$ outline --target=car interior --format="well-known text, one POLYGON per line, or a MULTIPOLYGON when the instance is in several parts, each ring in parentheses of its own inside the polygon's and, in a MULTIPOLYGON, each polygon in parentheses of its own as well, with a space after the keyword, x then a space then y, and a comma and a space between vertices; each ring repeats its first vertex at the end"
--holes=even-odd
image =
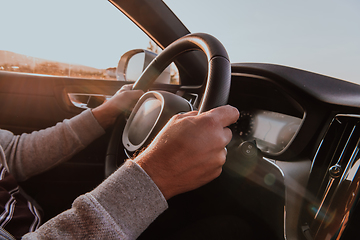
MULTIPOLYGON (((220 105, 230 104, 241 112, 238 121, 230 126, 234 137, 227 147, 228 155, 221 176, 201 188, 174 197, 168 201, 169 208, 154 221, 138 239, 170 239, 190 230, 190 235, 203 234, 208 239, 237 239, 246 235, 249 230, 253 239, 309 239, 355 239, 359 222, 359 182, 360 96, 360 86, 346 81, 291 67, 265 63, 229 63, 224 45, 211 35, 199 33, 192 34, 163 1, 159 0, 109 0, 111 4, 130 19, 150 37, 163 51, 156 56, 148 53, 147 68, 135 84, 138 89, 151 90, 126 121, 118 121, 116 126, 75 156, 71 160, 20 184, 27 194, 37 201, 44 211, 45 221, 68 209, 75 198, 93 189, 99 184, 125 160, 151 140, 154 134, 135 141, 131 128, 142 128, 135 121, 137 111, 141 111, 141 104, 150 103, 152 99, 169 98, 168 107, 174 112, 168 116, 158 112, 164 123, 174 114, 195 109, 205 111, 220 105), (173 61, 179 73, 179 84, 172 84, 155 81, 162 71, 173 61), (140 4, 147 9, 147 15, 137 9, 140 4), (217 228, 221 235, 211 232, 217 228)), ((16 134, 28 133, 53 126, 57 123, 75 116, 85 109, 95 107, 114 94, 124 85, 129 83, 124 76, 115 81, 0 71, 0 128, 9 130, 16 134)), ((141 51, 128 52, 116 69, 123 73, 133 57, 141 51)), ((161 122, 148 115, 140 121, 149 121, 152 126, 161 122)))

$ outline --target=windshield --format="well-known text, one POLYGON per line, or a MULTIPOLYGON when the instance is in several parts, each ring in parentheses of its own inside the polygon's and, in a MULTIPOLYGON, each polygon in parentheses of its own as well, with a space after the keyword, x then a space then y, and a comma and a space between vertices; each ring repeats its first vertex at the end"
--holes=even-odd
POLYGON ((255 62, 279 64, 294 67, 354 82, 360 83, 360 74, 358 70, 360 59, 360 33, 359 29, 360 17, 360 1, 355 0, 333 1, 335 0, 305 1, 262 0, 246 1, 223 0, 219 1, 197 0, 165 0, 166 3, 191 32, 206 32, 215 36, 223 43, 228 52, 232 63, 241 62, 255 62))
MULTIPOLYGON (((228 50, 231 62, 257 62, 279 64, 307 70, 353 82, 360 83, 360 74, 357 70, 360 60, 360 33, 359 29, 360 17, 360 2, 356 0, 334 1, 288 1, 272 0, 242 1, 224 0, 220 1, 192 0, 164 0, 167 4, 191 32, 207 32, 218 38, 228 50)), ((122 54, 131 49, 149 49, 153 46, 145 34, 141 31, 112 5, 107 1, 65 0, 56 2, 44 0, 21 0, 17 1, 2 1, 0 11, 0 19, 2 23, 0 45, 0 70, 34 72, 34 65, 39 64, 37 71, 47 68, 42 73, 48 74, 48 71, 58 70, 57 63, 68 64, 60 70, 80 78, 85 70, 77 65, 85 66, 93 72, 101 69, 100 77, 105 72, 111 73, 116 66, 122 54), (24 56, 34 57, 21 65, 24 56)))

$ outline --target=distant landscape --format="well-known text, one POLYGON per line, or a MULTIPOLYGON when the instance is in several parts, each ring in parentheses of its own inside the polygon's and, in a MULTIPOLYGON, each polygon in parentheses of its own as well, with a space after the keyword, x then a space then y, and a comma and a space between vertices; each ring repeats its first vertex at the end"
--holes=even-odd
POLYGON ((105 79, 110 80, 108 79, 116 80, 115 73, 115 68, 100 69, 79 65, 64 63, 42 59, 11 52, 9 51, 0 50, 0 70, 7 71, 19 72, 52 75, 63 76, 84 78, 105 79))

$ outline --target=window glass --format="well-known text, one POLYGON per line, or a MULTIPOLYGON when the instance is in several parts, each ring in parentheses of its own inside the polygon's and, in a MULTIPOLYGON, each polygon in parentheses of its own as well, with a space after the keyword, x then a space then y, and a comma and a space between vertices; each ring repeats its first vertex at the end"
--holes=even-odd
POLYGON ((75 77, 116 80, 115 73, 116 67, 122 54, 132 49, 146 49, 159 50, 139 28, 135 25, 115 7, 107 1, 65 0, 60 1, 34 0, 2 1, 0 9, 1 37, 0 42, 0 70, 75 77))

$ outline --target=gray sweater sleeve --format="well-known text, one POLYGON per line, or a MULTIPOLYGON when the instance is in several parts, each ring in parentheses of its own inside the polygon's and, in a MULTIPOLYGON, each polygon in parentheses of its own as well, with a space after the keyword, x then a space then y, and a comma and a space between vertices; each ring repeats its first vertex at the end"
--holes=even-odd
POLYGON ((75 200, 71 209, 61 214, 47 222, 35 232, 25 235, 23 239, 121 239, 128 240, 135 239, 149 226, 151 222, 167 208, 167 203, 162 194, 150 177, 133 161, 129 160, 100 185, 91 192, 81 196, 75 200))
MULTIPOLYGON (((141 167, 129 159, 128 161, 93 191, 77 198, 74 202, 72 208, 43 224, 37 231, 25 235, 23 239, 47 239, 51 238, 68 239, 135 239, 148 227, 150 223, 168 207, 166 201, 157 186, 141 167)), ((31 176, 44 171, 58 164, 67 160, 74 154, 84 148, 92 141, 104 133, 104 131, 93 116, 90 109, 75 117, 58 124, 54 127, 29 134, 24 134, 20 136, 15 136, 10 132, 0 129, 0 145, 4 150, 5 156, 0 157, 4 166, 19 180, 23 180, 31 176)))
POLYGON ((4 150, 6 158, 2 163, 8 171, 12 173, 15 178, 19 181, 23 181, 32 176, 45 171, 69 159, 76 153, 83 149, 91 142, 106 132, 100 126, 90 110, 85 111, 69 120, 65 120, 53 127, 38 131, 33 132, 30 134, 23 134, 20 136, 15 136, 10 132, 4 130, 0 130, 0 144, 4 150))

